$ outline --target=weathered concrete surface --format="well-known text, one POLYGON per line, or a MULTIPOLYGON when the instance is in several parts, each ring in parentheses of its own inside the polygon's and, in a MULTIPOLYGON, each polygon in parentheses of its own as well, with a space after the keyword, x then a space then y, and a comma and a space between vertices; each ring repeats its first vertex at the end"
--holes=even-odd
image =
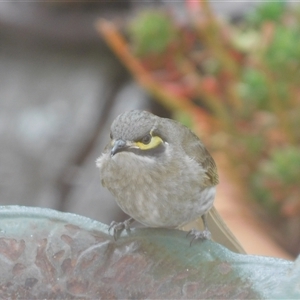
MULTIPOLYGON (((106 222, 117 219, 120 212, 112 198, 101 186, 95 161, 103 149, 109 132, 109 125, 115 116, 123 110, 137 108, 146 108, 148 101, 143 91, 131 80, 129 75, 100 39, 92 26, 96 15, 93 11, 89 19, 83 12, 80 20, 80 10, 71 12, 75 18, 73 22, 81 20, 83 28, 77 35, 69 28, 62 29, 63 33, 59 32, 56 22, 70 24, 71 17, 63 18, 66 12, 58 10, 47 14, 44 6, 42 13, 37 15, 39 5, 13 3, 9 5, 0 3, 0 36, 1 40, 0 55, 0 205, 14 204, 46 207, 78 213, 106 222), (54 23, 43 25, 45 36, 41 36, 40 26, 43 20, 54 23), (56 29, 58 37, 55 43, 54 29, 50 30, 51 24, 56 29), (20 27, 18 22, 28 26, 20 27), (20 4, 24 10, 20 12, 20 4)), ((81 24, 76 24, 75 29, 79 28, 81 24)))

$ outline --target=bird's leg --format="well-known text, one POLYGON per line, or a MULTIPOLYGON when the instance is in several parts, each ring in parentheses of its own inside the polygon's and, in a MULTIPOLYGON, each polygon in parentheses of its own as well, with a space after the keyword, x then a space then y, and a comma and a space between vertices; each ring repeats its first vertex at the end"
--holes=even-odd
POLYGON ((187 236, 191 235, 192 237, 192 241, 191 239, 190 245, 192 245, 193 241, 196 239, 203 239, 201 240, 207 239, 211 239, 211 234, 208 228, 206 214, 205 214, 201 216, 204 225, 204 229, 203 231, 199 231, 195 229, 190 230, 187 234, 187 236))
POLYGON ((130 226, 134 221, 134 219, 133 218, 129 218, 123 222, 118 222, 112 221, 108 229, 109 234, 111 230, 113 231, 112 235, 113 235, 115 242, 119 236, 119 235, 124 229, 126 230, 130 230, 130 226))

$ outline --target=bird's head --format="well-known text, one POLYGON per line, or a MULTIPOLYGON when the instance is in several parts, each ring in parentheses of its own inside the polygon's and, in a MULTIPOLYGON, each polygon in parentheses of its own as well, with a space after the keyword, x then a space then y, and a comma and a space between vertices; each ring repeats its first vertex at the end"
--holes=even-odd
POLYGON ((121 152, 130 152, 144 156, 152 156, 164 152, 167 143, 166 139, 160 130, 159 122, 160 118, 148 112, 144 111, 133 110, 125 112, 117 117, 112 124, 110 135, 111 140, 110 155, 112 157, 121 152))

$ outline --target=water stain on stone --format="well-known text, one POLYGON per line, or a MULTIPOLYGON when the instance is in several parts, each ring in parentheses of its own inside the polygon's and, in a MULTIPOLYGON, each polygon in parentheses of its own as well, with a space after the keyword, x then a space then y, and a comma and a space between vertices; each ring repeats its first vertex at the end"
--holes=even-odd
POLYGON ((91 266, 91 265, 95 264, 95 263, 99 257, 97 253, 94 253, 92 257, 88 258, 89 257, 85 257, 81 262, 80 265, 80 269, 85 269, 91 266))
POLYGON ((62 235, 61 236, 61 240, 68 244, 69 245, 71 245, 73 242, 73 238, 68 235, 64 234, 62 235))
POLYGON ((89 285, 89 282, 87 281, 82 281, 75 279, 68 281, 66 285, 67 286, 67 290, 74 295, 78 295, 86 293, 89 285))
POLYGON ((38 242, 37 252, 35 262, 36 266, 39 268, 41 273, 47 282, 52 283, 56 282, 56 272, 55 268, 49 260, 47 255, 46 250, 48 244, 48 240, 47 239, 43 239, 38 242))
POLYGON ((19 275, 23 272, 24 269, 26 269, 26 266, 20 263, 16 263, 13 268, 12 271, 12 272, 14 276, 19 275))
POLYGON ((81 230, 82 229, 78 226, 70 224, 67 224, 63 226, 69 231, 73 233, 75 233, 81 230))
POLYGON ((26 241, 22 240, 17 241, 16 239, 4 238, 0 238, 0 253, 12 261, 16 261, 21 255, 25 249, 25 242, 26 241))
POLYGON ((57 252, 51 257, 55 260, 58 261, 64 256, 65 252, 64 250, 61 250, 57 252))
POLYGON ((71 258, 68 258, 64 260, 61 265, 61 268, 64 274, 71 274, 73 270, 75 265, 76 265, 76 263, 73 259, 72 261, 71 258))
POLYGON ((38 279, 34 278, 27 278, 25 281, 25 287, 26 289, 30 289, 34 287, 33 286, 38 282, 38 279))

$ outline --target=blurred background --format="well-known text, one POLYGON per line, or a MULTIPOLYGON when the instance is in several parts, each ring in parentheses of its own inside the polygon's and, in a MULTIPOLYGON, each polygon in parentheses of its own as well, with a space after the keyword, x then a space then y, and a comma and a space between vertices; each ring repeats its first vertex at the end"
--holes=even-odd
MULTIPOLYGON (((125 218, 108 191, 101 187, 99 173, 94 163, 108 141, 110 124, 119 113, 131 109, 145 109, 161 116, 175 118, 194 130, 203 140, 216 159, 223 183, 219 190, 220 198, 225 189, 239 189, 238 201, 264 223, 269 235, 291 255, 298 255, 300 248, 300 147, 300 10, 297 5, 281 2, 258 2, 156 1, 146 2, 125 0, 121 2, 9 2, 0 2, 0 205, 24 205, 46 207, 87 216, 107 224, 113 220, 120 221, 125 218)), ((251 242, 253 236, 245 236, 251 242)))

